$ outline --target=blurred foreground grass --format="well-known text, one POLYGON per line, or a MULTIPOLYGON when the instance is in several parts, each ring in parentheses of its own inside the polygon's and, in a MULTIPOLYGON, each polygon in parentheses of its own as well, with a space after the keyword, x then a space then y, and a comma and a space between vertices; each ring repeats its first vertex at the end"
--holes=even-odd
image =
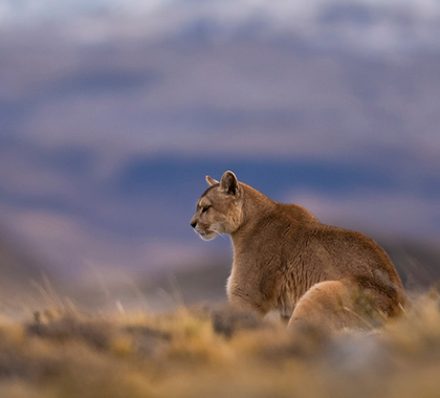
POLYGON ((10 398, 71 397, 129 397, 361 397, 438 398, 440 394, 440 299, 437 291, 415 298, 412 306, 401 319, 388 323, 383 330, 365 333, 347 331, 330 338, 317 331, 306 331, 289 334, 281 323, 273 320, 260 321, 248 315, 233 313, 227 310, 191 309, 183 308, 168 314, 155 315, 146 313, 105 315, 82 314, 72 310, 38 312, 29 322, 15 321, 5 318, 0 319, 0 397, 10 398))

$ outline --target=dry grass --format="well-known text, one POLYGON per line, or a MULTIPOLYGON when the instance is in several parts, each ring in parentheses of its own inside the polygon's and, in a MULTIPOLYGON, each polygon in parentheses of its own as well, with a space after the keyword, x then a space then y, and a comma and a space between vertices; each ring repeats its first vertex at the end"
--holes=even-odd
POLYGON ((126 397, 358 397, 438 398, 440 392, 440 300, 438 294, 432 293, 418 298, 402 318, 375 332, 365 333, 344 332, 330 339, 317 331, 289 334, 282 324, 272 321, 261 322, 247 315, 203 309, 181 309, 167 315, 139 314, 120 314, 113 316, 88 315, 65 309, 38 314, 27 323, 0 319, 0 396, 9 398, 76 397, 88 398, 99 397, 113 398, 126 397))

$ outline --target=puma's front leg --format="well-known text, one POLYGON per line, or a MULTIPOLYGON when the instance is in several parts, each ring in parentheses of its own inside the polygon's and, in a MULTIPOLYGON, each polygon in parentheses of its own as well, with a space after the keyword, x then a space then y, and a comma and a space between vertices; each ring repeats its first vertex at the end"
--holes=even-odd
POLYGON ((239 284, 233 282, 235 281, 230 277, 227 284, 227 295, 229 303, 233 308, 242 311, 251 311, 263 317, 268 311, 268 309, 264 308, 259 299, 245 290, 239 287, 239 284))

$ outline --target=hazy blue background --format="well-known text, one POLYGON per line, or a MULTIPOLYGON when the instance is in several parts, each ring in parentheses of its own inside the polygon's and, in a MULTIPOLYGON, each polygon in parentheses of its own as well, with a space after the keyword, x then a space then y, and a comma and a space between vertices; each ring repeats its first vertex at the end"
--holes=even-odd
POLYGON ((205 243, 198 239, 188 225, 197 197, 205 187, 205 173, 218 178, 225 169, 233 169, 239 177, 277 200, 299 202, 314 211, 321 220, 364 230, 382 238, 418 240, 436 245, 440 236, 440 2, 433 0, 394 0, 224 1, 170 0, 141 1, 67 0, 0 0, 0 223, 3 239, 21 243, 51 272, 77 280, 89 279, 91 273, 133 276, 209 262, 212 257, 230 255, 227 240, 205 243))

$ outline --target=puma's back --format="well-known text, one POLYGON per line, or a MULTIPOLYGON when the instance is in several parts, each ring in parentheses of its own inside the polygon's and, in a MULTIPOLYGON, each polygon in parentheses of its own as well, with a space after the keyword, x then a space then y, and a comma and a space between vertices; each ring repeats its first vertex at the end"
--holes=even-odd
POLYGON ((306 322, 337 328, 347 326, 365 326, 378 319, 398 314, 404 301, 403 287, 393 264, 385 252, 376 242, 360 233, 323 224, 307 210, 297 205, 277 203, 248 185, 238 181, 233 172, 225 172, 220 182, 207 176, 209 187, 198 201, 196 212, 191 223, 202 238, 209 240, 220 234, 230 234, 233 244, 233 263, 227 286, 227 294, 231 304, 263 314, 276 309, 293 325, 306 322))

